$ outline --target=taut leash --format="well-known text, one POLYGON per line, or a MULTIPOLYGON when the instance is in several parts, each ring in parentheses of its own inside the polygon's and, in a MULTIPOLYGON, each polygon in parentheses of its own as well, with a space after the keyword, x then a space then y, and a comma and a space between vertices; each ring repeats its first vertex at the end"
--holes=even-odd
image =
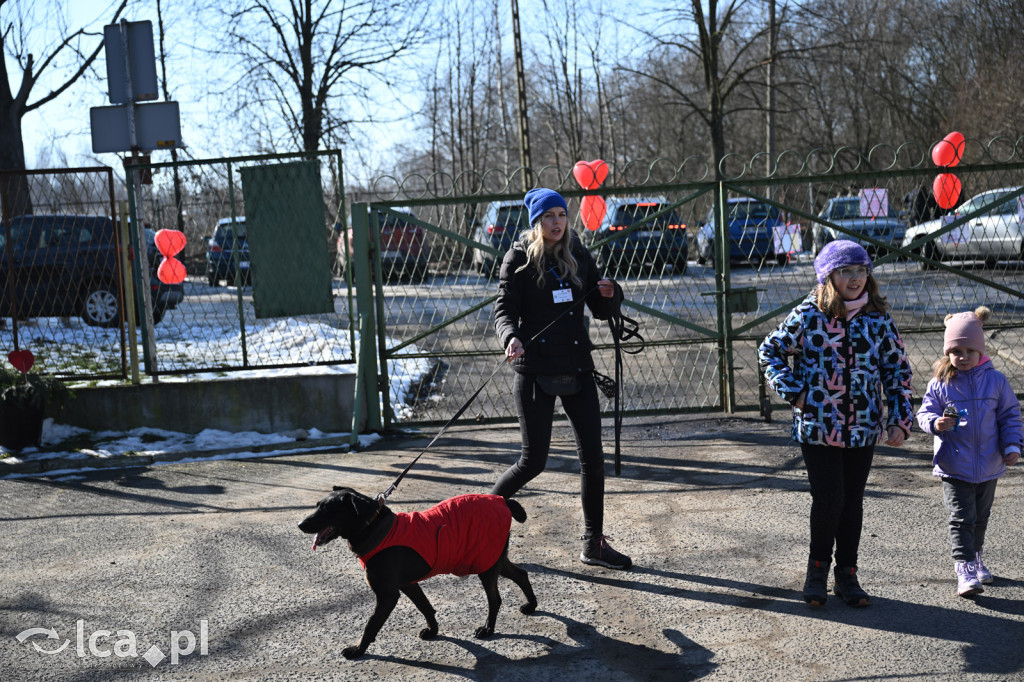
MULTIPOLYGON (((502 366, 507 363, 508 359, 502 356, 501 360, 487 378, 470 397, 442 427, 432 439, 405 468, 388 488, 376 496, 379 506, 383 505, 389 496, 395 491, 402 480, 425 452, 444 434, 451 424, 463 414, 487 385, 502 366)), ((598 287, 595 287, 582 296, 524 344, 523 349, 529 346, 532 342, 586 299, 598 287)))

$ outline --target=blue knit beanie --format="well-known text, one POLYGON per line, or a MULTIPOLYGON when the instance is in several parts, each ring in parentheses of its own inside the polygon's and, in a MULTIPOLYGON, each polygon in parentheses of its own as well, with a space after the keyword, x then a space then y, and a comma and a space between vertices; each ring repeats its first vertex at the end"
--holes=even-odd
POLYGON ((824 284, 832 272, 847 266, 856 265, 867 266, 870 272, 872 261, 865 249, 854 241, 848 240, 837 240, 829 243, 820 251, 814 262, 818 283, 824 284))
POLYGON ((568 211, 567 203, 561 195, 553 190, 542 188, 538 188, 528 191, 524 198, 524 204, 527 208, 529 212, 529 222, 531 226, 542 216, 544 212, 552 208, 559 206, 568 211))

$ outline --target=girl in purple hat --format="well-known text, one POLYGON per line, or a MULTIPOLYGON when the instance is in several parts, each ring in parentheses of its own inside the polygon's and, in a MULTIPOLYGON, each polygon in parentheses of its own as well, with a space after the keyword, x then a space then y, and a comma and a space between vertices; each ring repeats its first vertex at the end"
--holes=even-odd
POLYGON ((499 291, 494 310, 496 333, 515 372, 514 395, 521 429, 522 447, 521 458, 500 476, 490 493, 510 497, 545 469, 550 445, 555 401, 558 397, 573 429, 581 468, 581 497, 585 527, 581 562, 624 571, 632 566, 630 557, 612 548, 603 532, 604 458, 601 437, 600 405, 593 373, 592 347, 580 302, 585 302, 595 319, 607 319, 617 312, 623 297, 621 288, 612 280, 601 277, 594 259, 568 223, 567 204, 558 192, 540 187, 527 193, 524 199, 532 228, 507 252, 501 265, 499 291))
POLYGON ((849 240, 836 240, 825 246, 813 262, 819 285, 788 316, 775 332, 769 333, 758 349, 759 363, 771 388, 794 407, 793 438, 800 444, 811 490, 810 544, 803 598, 811 606, 823 606, 827 599, 827 578, 835 550, 834 593, 850 606, 867 606, 870 600, 857 578, 858 554, 863 518, 863 496, 876 444, 884 439, 885 444, 899 447, 910 432, 913 416, 911 401, 911 368, 900 336, 872 274, 872 261, 861 245, 849 240), (789 357, 796 356, 791 369, 789 357))
POLYGON ((922 429, 934 435, 933 473, 942 479, 944 501, 950 514, 948 519, 958 594, 965 598, 983 592, 983 585, 995 580, 982 559, 984 541, 998 479, 1019 459, 1023 438, 1020 405, 1006 377, 993 367, 991 360, 985 353, 985 338, 982 325, 991 315, 991 310, 983 306, 973 311, 946 316, 942 357, 935 364, 935 377, 930 381, 917 418, 922 429))

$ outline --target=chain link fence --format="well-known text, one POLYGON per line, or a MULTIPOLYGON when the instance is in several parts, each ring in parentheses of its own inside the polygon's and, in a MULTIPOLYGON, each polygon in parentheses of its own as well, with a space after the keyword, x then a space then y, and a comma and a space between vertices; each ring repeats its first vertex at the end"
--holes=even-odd
MULTIPOLYGON (((926 162, 927 150, 883 148, 865 157, 844 149, 834 155, 812 154, 799 160, 783 153, 771 175, 751 172, 757 159, 745 165, 728 158, 722 167, 738 166, 723 182, 709 181, 707 167, 692 158, 675 167, 662 162, 610 171, 608 186, 588 193, 579 189, 570 170, 543 169, 540 184, 560 189, 569 201, 572 225, 609 275, 615 276, 626 291, 626 314, 639 320, 647 346, 641 354, 626 356, 623 407, 628 414, 758 409, 768 417, 782 401, 763 392, 755 347, 814 286, 813 257, 832 239, 849 238, 862 242, 875 257, 875 276, 887 297, 913 363, 915 394, 922 395, 941 348, 944 315, 985 305, 991 308, 989 353, 1014 384, 1024 390, 1024 353, 1020 350, 1024 313, 1022 234, 1024 170, 1012 144, 1005 148, 998 140, 984 146, 969 141, 962 165, 954 170, 962 189, 946 210, 936 205, 931 190, 938 170, 926 162), (582 205, 588 195, 602 197, 606 214, 598 221, 582 205)), ((412 265, 379 262, 387 275, 375 282, 382 367, 401 358, 426 361, 429 371, 391 420, 406 423, 445 422, 504 360, 492 327, 492 306, 498 289, 494 266, 525 223, 520 212, 521 192, 488 193, 489 189, 510 189, 517 178, 492 172, 472 176, 379 180, 369 214, 397 218, 416 228, 423 278, 402 278, 412 265), (455 194, 460 187, 474 189, 473 194, 455 194)), ((468 418, 484 421, 514 419, 511 368, 501 367, 470 409, 468 418)), ((613 374, 613 342, 605 325, 594 323, 595 360, 600 372, 613 374)), ((394 250, 382 225, 370 219, 370 242, 382 255, 394 250)), ((395 402, 394 383, 384 386, 390 402, 395 402)))

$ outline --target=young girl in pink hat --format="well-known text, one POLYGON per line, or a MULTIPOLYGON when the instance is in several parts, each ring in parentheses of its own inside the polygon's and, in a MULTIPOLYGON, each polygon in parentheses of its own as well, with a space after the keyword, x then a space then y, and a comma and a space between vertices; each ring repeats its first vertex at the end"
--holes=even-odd
POLYGON ((945 504, 950 513, 948 522, 959 595, 967 598, 984 591, 983 584, 993 583, 994 577, 982 560, 983 547, 998 478, 1017 462, 1021 452, 1023 432, 1019 402, 1004 375, 993 367, 991 360, 985 353, 983 323, 992 313, 982 305, 976 311, 947 315, 942 358, 935 363, 935 377, 930 381, 917 418, 922 429, 934 435, 933 474, 941 478, 945 504))

